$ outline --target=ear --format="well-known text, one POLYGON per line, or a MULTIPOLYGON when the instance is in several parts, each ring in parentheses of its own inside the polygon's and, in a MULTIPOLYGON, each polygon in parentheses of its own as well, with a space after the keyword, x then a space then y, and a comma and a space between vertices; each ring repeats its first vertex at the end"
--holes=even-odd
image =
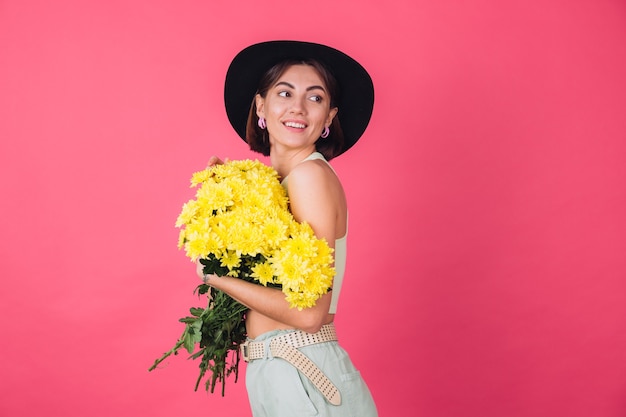
POLYGON ((259 94, 258 93, 255 97, 256 113, 257 117, 262 118, 260 117, 265 117, 264 110, 264 103, 265 99, 259 94))
POLYGON ((338 111, 338 107, 334 107, 329 110, 329 114, 327 120, 326 126, 330 126, 331 125, 334 118, 337 115, 338 111))

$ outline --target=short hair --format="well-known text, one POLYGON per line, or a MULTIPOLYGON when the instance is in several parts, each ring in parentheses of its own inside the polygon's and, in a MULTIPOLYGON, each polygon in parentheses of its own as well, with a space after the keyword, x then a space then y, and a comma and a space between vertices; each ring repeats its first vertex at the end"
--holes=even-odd
MULTIPOLYGON (((260 80, 257 92, 253 98, 250 108, 246 126, 246 141, 249 145, 251 150, 261 153, 265 156, 269 156, 270 152, 270 145, 268 133, 266 129, 261 129, 258 125, 258 117, 256 113, 256 94, 265 98, 270 88, 274 85, 287 69, 295 65, 307 65, 313 67, 318 73, 327 88, 330 99, 330 108, 335 108, 338 100, 339 88, 337 81, 330 71, 319 62, 315 60, 300 60, 292 59, 279 62, 268 70, 260 80)), ((316 150, 322 154, 326 160, 330 160, 342 152, 344 145, 344 138, 338 116, 336 114, 330 126, 330 135, 326 138, 319 138, 315 144, 316 150)))

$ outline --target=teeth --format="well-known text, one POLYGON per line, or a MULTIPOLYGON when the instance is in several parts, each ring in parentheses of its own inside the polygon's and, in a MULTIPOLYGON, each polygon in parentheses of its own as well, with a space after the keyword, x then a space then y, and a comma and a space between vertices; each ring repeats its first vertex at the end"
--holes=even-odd
POLYGON ((306 125, 300 123, 292 122, 285 122, 285 126, 297 128, 301 128, 302 129, 306 127, 306 125))

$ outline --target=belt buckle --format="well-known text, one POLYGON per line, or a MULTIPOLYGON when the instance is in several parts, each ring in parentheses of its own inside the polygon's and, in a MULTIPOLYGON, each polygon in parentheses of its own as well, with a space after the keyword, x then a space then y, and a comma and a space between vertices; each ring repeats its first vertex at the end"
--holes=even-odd
POLYGON ((244 362, 248 363, 249 361, 249 348, 248 350, 249 341, 247 340, 241 344, 240 347, 240 351, 244 362))

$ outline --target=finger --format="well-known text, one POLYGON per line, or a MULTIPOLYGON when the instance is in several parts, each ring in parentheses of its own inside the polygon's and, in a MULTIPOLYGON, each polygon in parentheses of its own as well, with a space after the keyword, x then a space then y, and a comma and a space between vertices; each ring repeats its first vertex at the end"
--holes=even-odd
POLYGON ((214 155, 209 158, 208 165, 210 167, 219 164, 223 164, 222 160, 218 157, 214 155))

